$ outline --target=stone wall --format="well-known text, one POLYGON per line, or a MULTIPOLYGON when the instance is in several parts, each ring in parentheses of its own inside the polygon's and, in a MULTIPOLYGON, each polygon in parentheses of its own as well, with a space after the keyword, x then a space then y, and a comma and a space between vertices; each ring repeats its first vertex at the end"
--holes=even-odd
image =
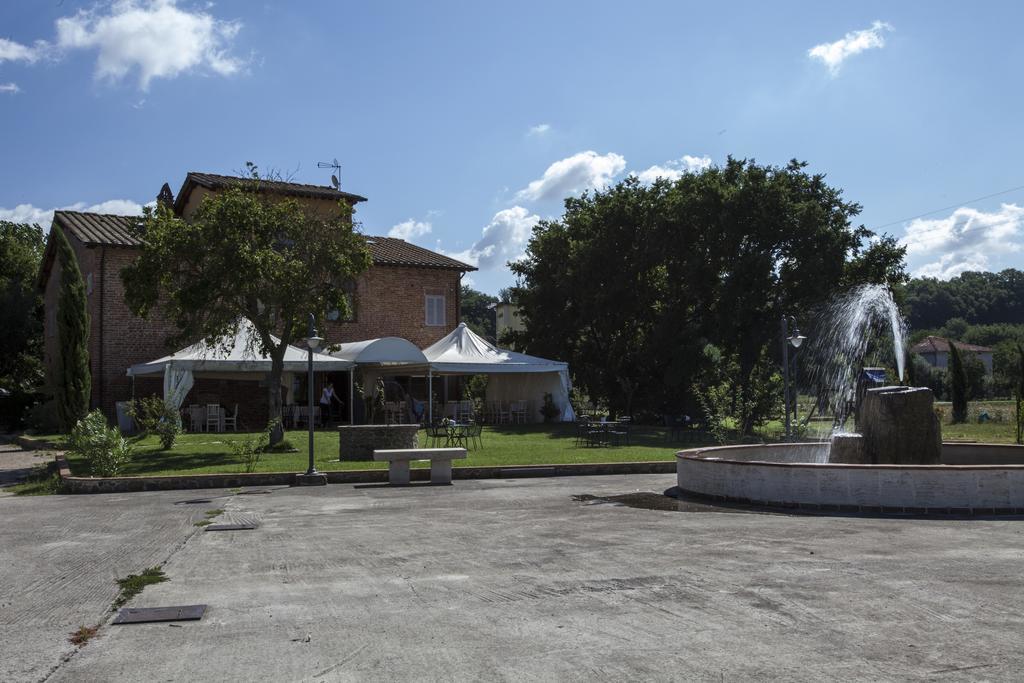
POLYGON ((419 424, 394 424, 390 425, 360 425, 339 427, 339 461, 372 461, 374 449, 409 449, 418 447, 419 424))

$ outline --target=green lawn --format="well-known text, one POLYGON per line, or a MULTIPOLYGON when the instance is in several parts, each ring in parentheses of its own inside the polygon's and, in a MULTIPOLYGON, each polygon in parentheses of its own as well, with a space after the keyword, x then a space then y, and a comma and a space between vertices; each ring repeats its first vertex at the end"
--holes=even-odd
MULTIPOLYGON (((471 448, 466 460, 458 462, 456 466, 496 466, 670 460, 679 449, 712 444, 709 435, 702 441, 673 443, 667 440, 663 429, 643 426, 634 427, 630 446, 596 448, 575 446, 575 426, 570 424, 485 427, 483 435, 483 448, 471 448)), ((244 464, 231 451, 230 442, 250 438, 252 434, 200 434, 182 434, 172 451, 162 451, 155 436, 135 441, 136 455, 123 472, 125 476, 244 472, 244 464)), ((965 440, 999 443, 1014 443, 1015 424, 1002 418, 1002 405, 981 405, 999 418, 985 423, 971 422, 954 426, 943 420, 942 431, 944 440, 965 440)), ((335 430, 316 431, 314 445, 316 467, 322 471, 385 468, 387 464, 370 461, 338 462, 338 434, 335 430)), ((255 471, 305 471, 307 464, 307 431, 288 431, 285 438, 299 451, 294 453, 264 453, 255 471)), ((88 468, 80 459, 68 457, 72 472, 77 475, 88 475, 88 468)), ((764 434, 773 439, 782 427, 773 423, 765 426, 764 434)), ((42 435, 39 440, 59 441, 59 435, 42 435)), ((426 466, 425 462, 413 466, 426 466)))
MULTIPOLYGON (((662 429, 635 427, 629 447, 575 447, 575 427, 570 424, 485 427, 483 434, 483 448, 470 448, 467 459, 457 462, 457 466, 521 465, 670 460, 679 449, 699 444, 668 442, 662 429)), ((200 434, 183 434, 171 451, 162 451, 155 436, 135 441, 136 451, 133 459, 123 472, 124 476, 205 473, 245 472, 243 464, 232 452, 229 442, 251 438, 251 434, 200 434)), ((387 464, 370 461, 338 462, 339 435, 333 430, 315 432, 314 455, 317 469, 322 471, 386 468, 387 464)), ((304 431, 287 431, 286 438, 299 453, 264 453, 255 471, 304 471, 307 466, 308 433, 304 431)), ((88 475, 86 463, 69 455, 69 465, 75 475, 88 475)), ((428 466, 425 462, 413 466, 428 466)), ((49 440, 60 439, 50 435, 49 440)))

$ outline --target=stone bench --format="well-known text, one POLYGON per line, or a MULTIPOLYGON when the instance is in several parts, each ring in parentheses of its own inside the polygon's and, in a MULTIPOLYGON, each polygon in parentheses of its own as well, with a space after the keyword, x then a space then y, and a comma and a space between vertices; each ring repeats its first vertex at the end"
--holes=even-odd
POLYGON ((466 448, 416 448, 414 449, 386 449, 373 451, 373 460, 378 461, 389 461, 389 483, 396 486, 409 485, 411 476, 410 469, 410 461, 417 460, 430 460, 430 480, 432 484, 452 484, 452 459, 466 459, 467 453, 466 448))

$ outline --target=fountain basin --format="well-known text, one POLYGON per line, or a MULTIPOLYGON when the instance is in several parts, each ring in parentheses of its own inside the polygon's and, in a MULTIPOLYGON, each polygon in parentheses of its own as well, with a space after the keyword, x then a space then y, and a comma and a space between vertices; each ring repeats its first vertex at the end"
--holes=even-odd
POLYGON ((852 512, 874 512, 1024 514, 1024 445, 942 443, 940 465, 877 465, 827 463, 828 443, 788 443, 784 444, 727 446, 687 450, 677 453, 677 483, 681 491, 711 498, 752 504, 852 512))

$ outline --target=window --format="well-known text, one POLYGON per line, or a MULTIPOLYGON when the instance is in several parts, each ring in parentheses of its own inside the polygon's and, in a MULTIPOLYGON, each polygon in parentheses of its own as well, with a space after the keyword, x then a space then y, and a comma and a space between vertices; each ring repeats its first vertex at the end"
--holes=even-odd
POLYGON ((446 326, 445 316, 446 308, 444 295, 426 295, 425 299, 426 315, 426 325, 431 326, 446 326))

